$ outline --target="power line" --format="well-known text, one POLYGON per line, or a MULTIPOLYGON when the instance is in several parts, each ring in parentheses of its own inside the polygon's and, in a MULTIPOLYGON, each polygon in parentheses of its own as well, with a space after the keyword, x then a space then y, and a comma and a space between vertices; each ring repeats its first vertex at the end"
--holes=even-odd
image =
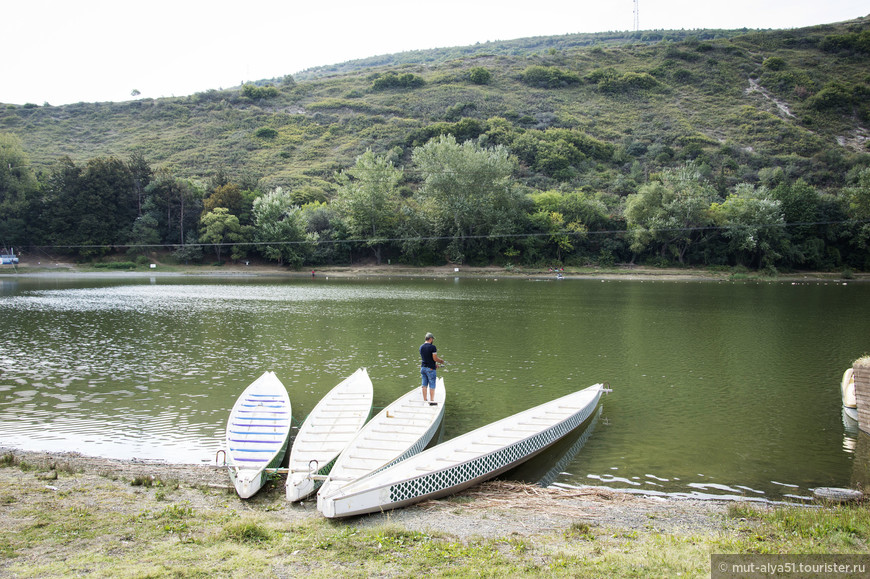
MULTIPOLYGON (((672 233, 706 231, 721 231, 750 228, 765 229, 828 225, 853 225, 870 223, 870 219, 864 220, 823 221, 762 224, 740 224, 729 226, 694 226, 690 227, 615 229, 588 231, 562 230, 550 232, 509 233, 499 234, 455 235, 399 237, 376 238, 378 243, 417 241, 442 241, 458 239, 465 240, 488 239, 514 239, 538 237, 620 235, 628 234, 639 229, 655 233, 672 233)), ((54 248, 59 249, 133 248, 229 247, 252 247, 286 245, 357 244, 371 243, 373 239, 359 238, 343 239, 269 241, 247 242, 198 243, 185 244, 179 243, 144 244, 131 243, 54 245, 28 246, 34 249, 54 248)))

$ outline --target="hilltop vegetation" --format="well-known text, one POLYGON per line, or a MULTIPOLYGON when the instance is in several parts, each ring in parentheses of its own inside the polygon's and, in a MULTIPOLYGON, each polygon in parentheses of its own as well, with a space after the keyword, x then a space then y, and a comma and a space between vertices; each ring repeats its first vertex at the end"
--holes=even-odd
POLYGON ((0 117, 0 244, 46 246, 88 257, 103 255, 118 246, 178 246, 180 260, 203 259, 203 250, 236 259, 254 255, 294 265, 342 262, 365 256, 416 263, 575 263, 628 261, 778 268, 870 268, 870 156, 867 129, 870 113, 870 19, 785 31, 659 31, 547 37, 375 57, 188 97, 62 106, 6 105, 0 117))

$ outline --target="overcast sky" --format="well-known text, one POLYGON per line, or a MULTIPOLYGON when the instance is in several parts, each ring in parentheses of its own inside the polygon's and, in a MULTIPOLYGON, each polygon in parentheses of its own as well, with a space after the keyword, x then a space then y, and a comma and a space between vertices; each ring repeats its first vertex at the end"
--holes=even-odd
MULTIPOLYGON (((238 2, 191 0, 132 2, 125 0, 23 0, 5 2, 0 12, 0 102, 62 105, 67 103, 130 100, 134 88, 144 97, 182 96, 211 89, 229 88, 247 81, 284 76, 312 67, 407 50, 467 45, 479 42, 571 33, 634 29, 634 0, 502 0, 332 1, 252 0, 238 2)), ((732 0, 725 2, 700 2, 696 0, 639 0, 639 29, 760 28, 792 28, 843 21, 870 14, 868 0, 732 0)))

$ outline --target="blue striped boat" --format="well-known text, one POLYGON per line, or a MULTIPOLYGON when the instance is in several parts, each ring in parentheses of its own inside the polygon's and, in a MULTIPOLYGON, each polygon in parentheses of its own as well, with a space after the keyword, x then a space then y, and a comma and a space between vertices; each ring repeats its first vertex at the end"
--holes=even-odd
POLYGON ((227 425, 225 441, 227 461, 230 477, 240 498, 250 498, 263 486, 270 476, 268 469, 276 469, 281 463, 287 450, 292 419, 290 401, 286 388, 272 371, 265 373, 242 392, 231 411, 227 425))

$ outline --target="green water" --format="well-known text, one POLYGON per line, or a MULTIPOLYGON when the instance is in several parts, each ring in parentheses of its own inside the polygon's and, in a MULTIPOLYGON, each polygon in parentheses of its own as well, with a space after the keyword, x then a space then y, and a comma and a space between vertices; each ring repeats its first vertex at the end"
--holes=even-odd
POLYGON ((299 423, 324 393, 360 366, 367 367, 375 388, 375 406, 384 406, 419 383, 418 348, 426 331, 435 333, 438 352, 450 363, 442 371, 448 394, 443 434, 444 440, 599 381, 612 386, 587 437, 579 434, 534 464, 543 471, 559 466, 550 483, 567 486, 594 484, 648 493, 741 496, 764 499, 809 495, 813 486, 847 486, 869 468, 854 449, 864 443, 841 417, 839 381, 844 369, 868 351, 870 284, 829 284, 446 279, 229 278, 119 276, 98 278, 1 277, 0 394, 0 445, 32 450, 69 450, 91 455, 209 464, 221 446, 227 413, 241 390, 266 370, 274 370, 290 392, 294 417, 299 423))

